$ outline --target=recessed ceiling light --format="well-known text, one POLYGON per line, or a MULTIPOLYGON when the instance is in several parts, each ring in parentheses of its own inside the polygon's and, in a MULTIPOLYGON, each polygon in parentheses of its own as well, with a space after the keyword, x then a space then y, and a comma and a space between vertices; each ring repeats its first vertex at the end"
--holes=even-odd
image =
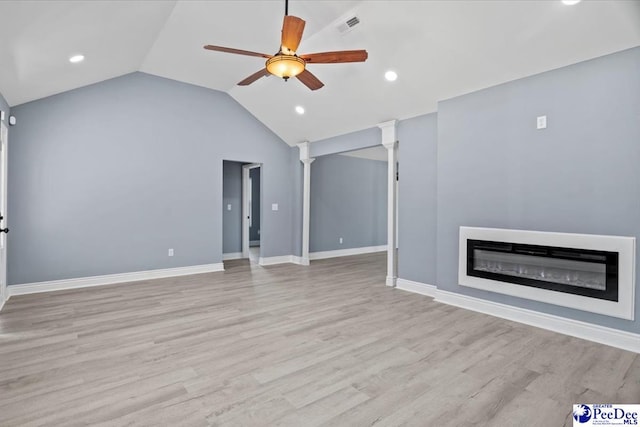
POLYGON ((81 62, 85 59, 84 55, 80 54, 69 57, 69 61, 72 63, 77 63, 81 62))
POLYGON ((581 2, 581 0, 562 0, 562 3, 566 5, 573 5, 577 4, 581 2))
POLYGON ((396 72, 391 70, 390 70, 385 73, 385 79, 388 81, 394 81, 396 80, 398 76, 396 72))
POLYGON ((296 114, 297 112, 300 116, 301 115, 305 113, 305 109, 301 106, 296 106, 295 108, 296 114))

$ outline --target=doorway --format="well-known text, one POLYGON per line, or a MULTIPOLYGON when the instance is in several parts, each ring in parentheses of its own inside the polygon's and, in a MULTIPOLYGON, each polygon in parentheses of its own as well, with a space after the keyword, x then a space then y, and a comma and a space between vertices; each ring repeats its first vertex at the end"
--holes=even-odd
POLYGON ((243 173, 242 177, 243 183, 243 215, 242 238, 242 254, 243 258, 248 258, 252 262, 257 263, 260 257, 261 241, 261 197, 262 169, 260 164, 255 163, 243 165, 243 173))

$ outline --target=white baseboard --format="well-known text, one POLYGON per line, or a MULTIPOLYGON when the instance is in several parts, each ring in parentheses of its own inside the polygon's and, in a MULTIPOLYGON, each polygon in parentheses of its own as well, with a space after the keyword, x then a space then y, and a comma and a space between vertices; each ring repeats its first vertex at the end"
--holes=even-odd
POLYGON ((396 288, 406 291, 432 297, 436 297, 437 288, 436 286, 422 283, 400 278, 396 278, 396 288))
POLYGON ((259 265, 264 266, 274 265, 287 263, 291 263, 299 265, 308 266, 309 264, 309 260, 299 256, 291 255, 283 255, 285 256, 265 257, 267 258, 259 257, 259 265))
POLYGON ((0 299, 0 312, 1 312, 4 306, 6 301, 4 297, 3 297, 1 298, 0 299))
POLYGON ((234 253, 223 253, 223 260, 229 260, 242 259, 243 257, 243 256, 242 252, 238 252, 234 253))
POLYGON ((259 257, 259 265, 264 266, 288 263, 292 263, 300 265, 309 265, 309 260, 314 260, 338 257, 355 255, 386 251, 388 246, 384 245, 382 246, 377 246, 354 248, 310 253, 308 259, 293 255, 287 255, 271 257, 259 257))
POLYGON ((224 267, 222 263, 198 265, 191 266, 163 269, 105 275, 50 281, 13 285, 7 287, 9 297, 17 295, 22 295, 35 293, 56 291, 114 284, 180 276, 214 272, 224 271, 224 267))
POLYGON ((396 281, 396 288, 402 290, 423 295, 434 297, 436 302, 447 304, 474 311, 567 335, 630 351, 640 354, 640 334, 623 331, 553 315, 494 302, 447 291, 440 290, 435 286, 399 278, 396 281))
POLYGON ((294 263, 294 256, 292 255, 283 255, 285 256, 264 257, 260 257, 259 260, 259 265, 264 266, 274 265, 286 263, 294 263))
POLYGON ((308 266, 309 264, 309 260, 307 257, 306 259, 304 258, 299 256, 291 255, 291 262, 298 265, 308 266))
POLYGON ((640 354, 640 334, 631 333, 575 320, 489 301, 452 292, 437 290, 435 301, 494 316, 568 335, 634 352, 640 354))
POLYGON ((387 249, 387 245, 383 245, 379 246, 361 247, 355 248, 343 249, 327 251, 315 252, 310 253, 309 256, 310 260, 315 260, 324 259, 347 256, 365 254, 386 251, 387 249))

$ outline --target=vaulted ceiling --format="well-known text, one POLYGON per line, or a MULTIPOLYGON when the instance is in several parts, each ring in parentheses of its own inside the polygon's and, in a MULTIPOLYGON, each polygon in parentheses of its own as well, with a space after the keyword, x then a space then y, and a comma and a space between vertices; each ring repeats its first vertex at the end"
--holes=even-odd
POLYGON ((390 119, 401 119, 436 111, 437 101, 526 76, 640 45, 640 1, 586 0, 574 6, 565 6, 560 0, 520 1, 447 0, 439 1, 316 1, 290 0, 289 13, 307 21, 299 53, 365 48, 370 54, 366 63, 309 65, 309 69, 327 85, 314 93, 294 79, 287 82, 270 75, 245 88, 235 84, 264 66, 264 59, 205 51, 202 45, 213 44, 273 54, 278 50, 285 1, 5 1, 0 1, 0 91, 12 106, 135 71, 140 71, 227 92, 251 113, 291 145, 307 140, 313 141, 369 127, 390 119), (337 27, 356 15, 361 22, 344 34, 337 27), (87 59, 81 64, 70 64, 67 58, 81 52, 87 59), (386 82, 383 76, 391 68, 400 75, 395 82, 386 82), (296 115, 294 106, 304 106, 306 114, 296 115))

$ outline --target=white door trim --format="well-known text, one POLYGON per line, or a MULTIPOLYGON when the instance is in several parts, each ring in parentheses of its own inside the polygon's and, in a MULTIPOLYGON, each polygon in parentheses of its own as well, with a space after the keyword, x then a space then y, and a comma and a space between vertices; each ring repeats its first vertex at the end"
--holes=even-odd
MULTIPOLYGON (((0 203, 0 213, 5 217, 0 223, 1 228, 7 227, 7 177, 8 155, 8 129, 4 122, 0 122, 0 169, 2 174, 0 177, 1 192, 0 203)), ((7 237, 6 233, 0 233, 0 311, 8 297, 6 271, 7 237)))
POLYGON ((250 212, 249 200, 250 188, 250 170, 256 168, 260 168, 262 164, 256 163, 242 165, 242 240, 242 258, 249 258, 249 247, 250 241, 249 230, 250 224, 249 220, 250 212))

